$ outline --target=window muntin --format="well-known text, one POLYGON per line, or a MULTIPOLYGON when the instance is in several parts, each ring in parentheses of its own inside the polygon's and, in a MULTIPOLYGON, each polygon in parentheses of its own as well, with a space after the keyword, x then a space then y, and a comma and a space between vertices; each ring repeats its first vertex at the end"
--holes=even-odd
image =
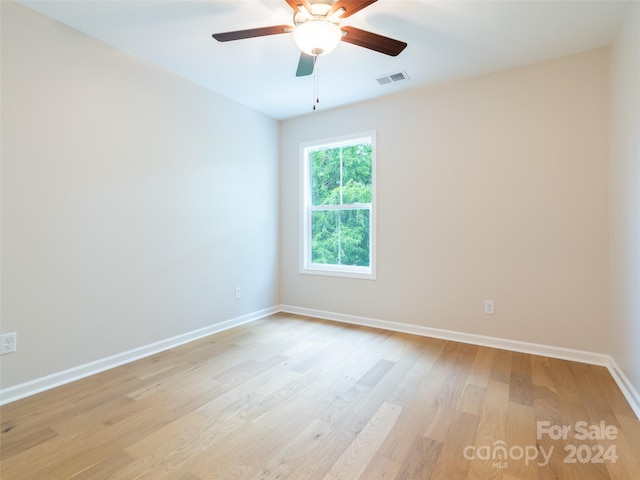
POLYGON ((302 145, 303 171, 303 218, 301 272, 367 278, 375 279, 375 132, 368 133, 302 145))

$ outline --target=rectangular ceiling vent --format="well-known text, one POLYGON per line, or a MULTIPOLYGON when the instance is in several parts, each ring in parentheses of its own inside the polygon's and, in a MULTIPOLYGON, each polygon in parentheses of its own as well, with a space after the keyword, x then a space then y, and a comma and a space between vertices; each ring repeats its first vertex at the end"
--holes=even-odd
POLYGON ((400 71, 402 72, 398 72, 384 75, 376 78, 377 82, 381 85, 384 85, 410 79, 405 71, 400 71))

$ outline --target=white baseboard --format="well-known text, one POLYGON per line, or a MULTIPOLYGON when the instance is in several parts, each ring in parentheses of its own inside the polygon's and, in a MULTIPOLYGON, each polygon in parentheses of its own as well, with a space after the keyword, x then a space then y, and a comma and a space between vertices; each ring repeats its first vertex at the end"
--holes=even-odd
POLYGON ((370 318, 343 314, 287 305, 280 305, 279 311, 333 321, 429 337, 531 354, 607 367, 616 382, 636 415, 640 420, 640 395, 610 355, 566 348, 466 333, 370 318))
POLYGON ((0 390, 0 405, 18 400, 89 376, 160 352, 228 329, 254 321, 279 312, 279 307, 272 307, 224 321, 199 329, 111 356, 26 382, 0 390))
POLYGON ((624 395, 635 414, 640 420, 640 393, 635 388, 623 371, 618 365, 612 357, 610 362, 607 366, 612 376, 624 395))

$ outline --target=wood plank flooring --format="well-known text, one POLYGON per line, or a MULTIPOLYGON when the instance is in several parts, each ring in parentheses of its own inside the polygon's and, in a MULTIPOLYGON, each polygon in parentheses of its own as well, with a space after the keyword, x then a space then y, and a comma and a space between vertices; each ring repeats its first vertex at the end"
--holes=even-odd
POLYGON ((640 424, 605 368, 560 360, 281 314, 209 337, 1 407, 2 432, 0 439, 0 476, 5 480, 155 479, 198 480, 236 479, 415 480, 499 479, 506 480, 587 479, 640 480, 640 424))

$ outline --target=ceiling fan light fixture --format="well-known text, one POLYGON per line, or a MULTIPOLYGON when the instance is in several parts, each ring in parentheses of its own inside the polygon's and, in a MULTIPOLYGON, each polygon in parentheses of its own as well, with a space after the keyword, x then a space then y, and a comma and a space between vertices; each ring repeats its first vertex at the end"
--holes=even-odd
POLYGON ((295 42, 300 49, 305 53, 309 55, 316 56, 324 55, 334 50, 339 43, 342 37, 342 32, 338 25, 326 20, 311 20, 297 26, 294 31, 293 36, 295 42))

